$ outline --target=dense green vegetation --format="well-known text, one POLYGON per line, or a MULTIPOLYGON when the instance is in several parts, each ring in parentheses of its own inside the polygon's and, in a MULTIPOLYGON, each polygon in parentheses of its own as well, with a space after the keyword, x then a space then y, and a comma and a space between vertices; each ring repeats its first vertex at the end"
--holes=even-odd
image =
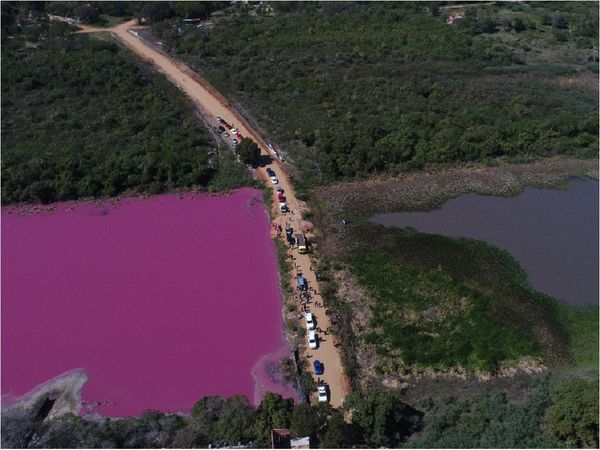
POLYGON ((10 412, 2 415, 2 447, 50 448, 205 448, 210 445, 220 447, 244 444, 260 448, 271 448, 271 429, 276 428, 290 428, 294 436, 310 436, 314 444, 318 444, 320 439, 333 444, 343 444, 347 426, 340 417, 340 413, 332 410, 329 405, 321 404, 313 406, 302 404, 294 405, 292 400, 284 399, 278 395, 270 393, 264 396, 259 406, 254 408, 244 396, 234 396, 227 399, 215 396, 203 398, 196 403, 188 415, 166 414, 150 411, 138 417, 119 419, 89 420, 70 415, 42 423, 30 414, 10 412))
POLYGON ((127 19, 133 17, 147 21, 157 21, 175 17, 184 18, 206 18, 214 11, 226 6, 228 2, 208 1, 172 1, 168 2, 160 1, 93 1, 89 2, 67 1, 32 2, 29 6, 36 13, 48 13, 75 18, 84 23, 100 26, 109 26, 114 24, 120 19, 127 19))
POLYGON ((465 19, 451 26, 434 3, 344 3, 312 2, 299 4, 281 3, 233 6, 212 19, 215 28, 182 27, 179 20, 164 20, 153 27, 160 39, 225 94, 241 103, 269 138, 280 143, 307 178, 317 182, 377 172, 419 168, 429 164, 492 160, 499 157, 514 159, 565 154, 586 157, 597 157, 598 138, 596 78, 597 66, 598 9, 596 3, 547 4, 539 3, 500 4, 467 9, 465 19))
POLYGON ((419 368, 430 367, 440 369, 460 366, 475 371, 496 371, 502 362, 513 362, 523 355, 534 355, 538 353, 536 346, 520 331, 494 318, 494 309, 498 306, 488 296, 454 281, 451 277, 436 269, 426 269, 391 262, 388 256, 376 251, 360 255, 353 267, 358 279, 373 295, 376 301, 372 308, 371 331, 365 335, 365 342, 374 346, 377 352, 382 355, 400 359, 407 365, 419 368))
POLYGON ((531 391, 516 401, 509 400, 505 392, 496 391, 468 400, 463 400, 449 396, 439 399, 424 398, 421 403, 426 413, 426 421, 422 431, 411 440, 408 447, 427 448, 541 448, 562 446, 561 442, 549 436, 545 430, 544 413, 552 403, 548 381, 544 380, 531 391))
POLYGON ((505 389, 494 389, 485 394, 461 398, 446 396, 442 398, 423 397, 415 408, 408 405, 399 390, 379 388, 353 391, 343 410, 336 410, 325 404, 295 404, 275 394, 267 394, 258 407, 251 406, 245 397, 205 397, 197 402, 188 415, 166 414, 150 411, 138 417, 118 419, 89 420, 71 415, 43 422, 30 412, 7 411, 2 414, 2 447, 10 448, 199 448, 241 445, 258 448, 269 448, 272 428, 289 428, 293 437, 310 436, 312 448, 398 447, 437 448, 497 448, 598 446, 598 388, 596 383, 579 379, 567 379, 560 382, 550 377, 540 377, 525 389, 522 396, 511 398, 505 389), (352 424, 345 423, 343 413, 352 410, 352 424))
POLYGON ((347 258, 353 274, 372 297, 371 320, 362 338, 362 343, 373 347, 384 362, 375 369, 383 373, 430 367, 438 369, 461 367, 473 370, 494 372, 504 364, 513 363, 523 356, 540 356, 545 364, 558 365, 577 363, 582 366, 594 366, 598 361, 598 308, 588 307, 585 311, 557 302, 529 288, 524 273, 510 255, 482 242, 464 239, 457 239, 371 225, 356 225, 352 236, 346 237, 357 244, 347 258))
POLYGON ((108 35, 96 36, 74 34, 66 24, 50 23, 40 19, 23 26, 19 10, 12 5, 3 3, 3 19, 2 67, 2 190, 4 203, 53 201, 141 192, 155 193, 182 188, 192 188, 218 190, 253 183, 245 168, 222 150, 218 156, 217 145, 203 126, 192 106, 172 84, 118 45, 108 35))
POLYGON ((550 434, 566 442, 568 446, 598 448, 599 420, 598 416, 599 408, 599 390, 597 382, 591 382, 579 379, 565 381, 551 392, 553 404, 546 414, 546 418, 550 426, 550 434))

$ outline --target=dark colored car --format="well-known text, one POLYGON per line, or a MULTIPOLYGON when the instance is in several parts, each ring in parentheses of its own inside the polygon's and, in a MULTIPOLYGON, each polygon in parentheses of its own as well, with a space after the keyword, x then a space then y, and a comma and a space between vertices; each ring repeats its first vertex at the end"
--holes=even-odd
POLYGON ((314 371, 315 375, 322 375, 324 371, 324 365, 319 360, 315 360, 313 364, 314 368, 314 371))

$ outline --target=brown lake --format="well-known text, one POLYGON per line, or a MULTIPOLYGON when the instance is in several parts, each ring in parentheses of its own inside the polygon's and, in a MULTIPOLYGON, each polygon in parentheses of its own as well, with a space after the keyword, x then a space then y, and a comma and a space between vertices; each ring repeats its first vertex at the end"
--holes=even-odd
POLYGON ((568 190, 527 188, 519 195, 511 198, 465 194, 446 202, 440 209, 428 212, 397 212, 376 214, 369 220, 386 226, 411 227, 421 232, 481 240, 507 251, 515 258, 528 275, 529 283, 534 289, 573 305, 598 304, 599 274, 599 196, 597 180, 572 179, 568 190))

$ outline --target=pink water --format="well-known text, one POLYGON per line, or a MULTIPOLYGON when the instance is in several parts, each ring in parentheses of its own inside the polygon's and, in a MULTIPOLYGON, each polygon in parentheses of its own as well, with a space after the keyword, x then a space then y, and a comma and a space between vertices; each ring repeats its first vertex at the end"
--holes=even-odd
POLYGON ((57 211, 27 215, 2 208, 2 397, 5 402, 64 372, 81 367, 90 375, 82 395, 87 404, 100 403, 94 411, 111 416, 136 415, 149 408, 165 411, 188 411, 201 396, 243 394, 256 401, 267 389, 291 397, 295 393, 272 380, 266 370, 277 358, 291 354, 284 338, 276 257, 266 214, 257 191, 245 189, 225 197, 163 195, 149 199, 122 199, 118 205, 104 204, 100 206, 85 204, 61 204, 57 211))

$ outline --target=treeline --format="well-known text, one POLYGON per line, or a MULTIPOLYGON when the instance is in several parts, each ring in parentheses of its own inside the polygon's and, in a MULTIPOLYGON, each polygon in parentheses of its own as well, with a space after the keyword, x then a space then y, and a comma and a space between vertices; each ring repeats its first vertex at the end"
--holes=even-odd
POLYGON ((119 1, 92 1, 88 2, 70 1, 39 1, 23 2, 11 1, 6 3, 12 5, 13 7, 26 10, 28 16, 36 18, 48 14, 60 15, 70 17, 85 23, 97 25, 105 25, 110 17, 123 19, 134 18, 143 19, 149 22, 167 19, 175 17, 184 18, 206 18, 214 11, 227 7, 229 3, 222 1, 119 1))
POLYGON ((598 383, 577 379, 556 382, 544 377, 535 381, 524 396, 512 401, 504 390, 498 390, 464 399, 448 396, 439 399, 423 398, 416 409, 406 404, 398 390, 374 389, 352 393, 342 411, 325 404, 296 404, 275 394, 267 394, 258 407, 251 406, 245 397, 206 397, 197 402, 188 415, 170 414, 149 411, 137 418, 90 420, 70 414, 44 422, 30 413, 15 410, 2 413, 2 447, 7 448, 194 448, 243 446, 253 448, 271 448, 271 429, 288 428, 292 437, 311 437, 311 448, 401 447, 450 448, 581 447, 598 447, 598 383), (345 423, 344 412, 352 411, 352 423, 345 423))
POLYGON ((123 49, 108 36, 91 36, 74 34, 68 25, 40 19, 26 19, 12 4, 2 3, 2 15, 13 19, 3 20, 2 71, 2 181, 3 203, 42 202, 143 192, 154 193, 181 188, 214 189, 228 188, 251 183, 249 175, 243 166, 235 162, 225 149, 220 152, 190 103, 171 83, 123 49))
POLYGON ((206 397, 197 402, 187 416, 149 411, 141 416, 123 419, 88 420, 71 415, 42 423, 36 422, 35 418, 23 413, 14 412, 2 415, 2 447, 43 448, 163 448, 168 447, 179 448, 218 447, 240 445, 258 448, 271 448, 271 430, 281 428, 290 429, 292 437, 310 437, 312 447, 335 448, 344 448, 360 442, 371 442, 371 434, 380 432, 378 427, 385 426, 381 431, 390 436, 390 442, 399 442, 392 427, 410 417, 402 413, 406 406, 399 401, 399 394, 393 393, 389 398, 396 399, 379 407, 373 402, 382 400, 384 396, 370 397, 355 395, 353 400, 366 414, 378 408, 374 424, 372 416, 356 419, 352 425, 345 423, 342 412, 325 403, 310 405, 302 403, 294 405, 293 401, 271 393, 264 396, 259 406, 254 408, 243 395, 229 398, 206 397))
MULTIPOLYGON (((569 64, 529 61, 511 40, 496 39, 496 32, 527 34, 540 47, 568 51, 570 44, 544 38, 552 31, 564 32, 563 23, 571 23, 567 39, 598 39, 589 21, 597 26, 598 16, 586 14, 594 7, 581 6, 568 14, 551 16, 549 26, 543 21, 550 10, 542 5, 522 6, 531 20, 500 19, 501 12, 514 6, 494 6, 495 11, 469 9, 464 20, 455 26, 446 25, 446 18, 433 3, 343 3, 312 2, 299 4, 277 3, 262 5, 241 5, 228 9, 223 17, 215 18, 214 29, 181 26, 180 21, 166 20, 154 25, 154 30, 173 52, 178 54, 225 94, 243 104, 271 139, 283 145, 295 162, 315 182, 382 172, 416 169, 432 164, 472 161, 490 162, 497 158, 545 157, 562 153, 586 158, 596 156, 598 144, 597 101, 595 92, 580 85, 560 83, 561 79, 595 67, 582 56, 578 62, 574 57, 587 49, 573 50, 569 64)), ((529 55, 539 50, 529 47, 529 55)))

